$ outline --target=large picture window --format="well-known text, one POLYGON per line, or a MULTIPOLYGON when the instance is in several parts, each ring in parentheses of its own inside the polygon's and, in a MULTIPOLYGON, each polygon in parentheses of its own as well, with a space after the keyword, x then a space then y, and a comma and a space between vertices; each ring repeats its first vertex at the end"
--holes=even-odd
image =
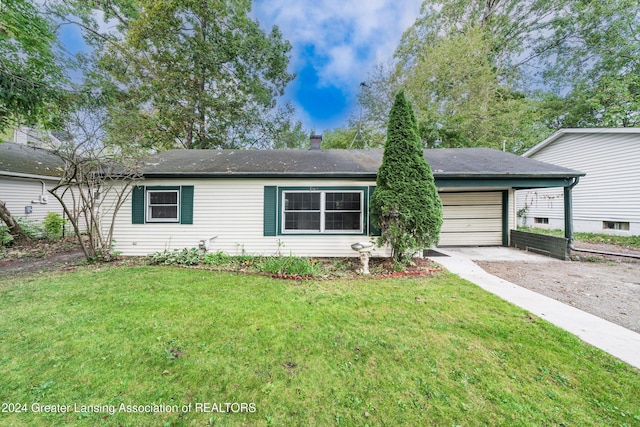
POLYGON ((282 216, 283 232, 287 233, 304 232, 331 233, 363 233, 363 191, 283 191, 282 216))

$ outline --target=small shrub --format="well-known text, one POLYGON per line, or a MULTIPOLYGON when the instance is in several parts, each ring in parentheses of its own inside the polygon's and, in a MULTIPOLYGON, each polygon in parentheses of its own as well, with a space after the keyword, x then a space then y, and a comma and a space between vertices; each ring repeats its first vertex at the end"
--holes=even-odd
POLYGON ((8 232, 8 227, 4 226, 0 226, 0 245, 6 247, 11 245, 14 241, 14 236, 8 232))
POLYGON ((396 272, 400 272, 404 271, 407 264, 405 262, 401 262, 397 261, 394 260, 392 264, 393 270, 396 272))
POLYGON ((320 275, 322 268, 318 261, 313 259, 308 259, 292 256, 286 256, 284 257, 269 257, 264 259, 259 266, 260 270, 272 274, 295 276, 302 276, 306 277, 311 276, 316 276, 320 275))
POLYGON ((162 264, 165 265, 187 265, 189 266, 198 264, 202 261, 203 255, 197 248, 186 248, 182 249, 175 249, 171 251, 167 250, 155 253, 151 256, 150 263, 156 265, 162 264))
POLYGON ((62 236, 63 227, 66 222, 62 216, 56 212, 50 212, 44 217, 43 225, 46 237, 51 238, 58 238, 62 236))
POLYGON ((38 239, 43 235, 44 231, 42 227, 37 223, 29 219, 17 218, 17 221, 20 225, 23 231, 24 236, 30 239, 38 239))
MULTIPOLYGON (((36 239, 40 238, 43 234, 43 228, 34 222, 28 219, 25 219, 20 217, 16 217, 16 220, 22 229, 22 235, 20 236, 30 239, 36 239)), ((0 241, 0 245, 4 246, 8 246, 12 245, 15 241, 15 236, 9 233, 7 226, 0 222, 0 241)))
POLYGON ((230 264, 232 261, 232 257, 221 251, 214 253, 208 253, 203 256, 203 263, 207 265, 213 265, 217 266, 230 264))

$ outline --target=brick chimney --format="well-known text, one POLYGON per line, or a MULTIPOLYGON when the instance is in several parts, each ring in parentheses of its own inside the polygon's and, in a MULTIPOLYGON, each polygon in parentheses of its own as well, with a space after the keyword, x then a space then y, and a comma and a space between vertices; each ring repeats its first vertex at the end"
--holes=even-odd
POLYGON ((311 147, 310 145, 310 150, 319 150, 321 149, 322 137, 321 135, 311 135, 310 137, 310 141, 311 147))

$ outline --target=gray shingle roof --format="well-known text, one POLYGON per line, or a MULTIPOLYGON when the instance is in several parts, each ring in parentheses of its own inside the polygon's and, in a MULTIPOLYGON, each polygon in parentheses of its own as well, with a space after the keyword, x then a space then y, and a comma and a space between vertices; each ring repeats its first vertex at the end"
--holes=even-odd
POLYGON ((45 177, 58 177, 62 175, 62 171, 63 163, 60 158, 54 155, 47 150, 27 145, 5 142, 0 144, 0 172, 3 175, 33 175, 45 177))
MULTIPOLYGON (((142 170, 143 175, 150 177, 168 177, 172 176, 199 177, 345 177, 374 178, 382 160, 383 150, 170 150, 152 156, 145 161, 142 170)), ((461 177, 475 178, 562 177, 575 177, 585 175, 580 172, 508 153, 486 148, 425 149, 425 158, 430 165, 436 178, 446 178, 461 177)))

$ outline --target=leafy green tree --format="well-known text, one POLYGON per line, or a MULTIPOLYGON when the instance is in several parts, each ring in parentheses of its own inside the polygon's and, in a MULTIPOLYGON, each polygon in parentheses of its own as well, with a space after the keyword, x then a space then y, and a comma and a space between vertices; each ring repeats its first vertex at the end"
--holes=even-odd
MULTIPOLYGON (((378 67, 372 77, 369 89, 361 94, 360 100, 365 110, 365 120, 386 123, 379 110, 388 103, 389 92, 403 88, 414 106, 419 125, 419 134, 425 148, 484 146, 516 152, 536 142, 540 132, 536 119, 537 103, 523 92, 516 89, 515 84, 495 63, 492 36, 485 27, 468 25, 464 29, 430 38, 431 44, 422 44, 411 53, 417 55, 410 60, 402 57, 394 68, 378 67)), ((552 130, 546 130, 541 136, 548 136, 552 130)))
POLYGON ((525 97, 513 89, 502 77, 492 58, 492 42, 482 27, 468 27, 463 31, 438 38, 433 45, 425 46, 415 66, 405 72, 405 87, 416 109, 423 144, 428 148, 443 147, 467 147, 480 146, 502 149, 503 144, 511 147, 519 143, 526 127, 531 125, 531 105, 525 97))
POLYGON ((291 119, 293 112, 293 107, 288 104, 283 108, 278 110, 275 121, 268 123, 272 127, 263 133, 266 140, 259 146, 277 149, 285 149, 304 148, 308 146, 309 142, 309 132, 303 126, 302 122, 298 120, 294 123, 291 119))
POLYGON ((352 144, 357 133, 357 129, 347 128, 336 128, 334 129, 325 131, 323 134, 322 148, 327 149, 347 149, 352 148, 352 144))
POLYGON ((368 120, 383 124, 385 120, 380 113, 390 102, 390 95, 404 88, 408 98, 414 105, 424 145, 430 147, 488 146, 520 153, 561 127, 590 126, 638 126, 640 114, 638 76, 640 71, 640 4, 635 0, 612 0, 599 2, 587 0, 424 0, 419 18, 405 33, 395 53, 395 64, 375 69, 370 80, 371 89, 362 93, 360 99, 368 120))
POLYGON ((556 11, 546 25, 547 37, 534 43, 535 53, 545 61, 545 79, 559 88, 563 88, 570 84, 589 81, 596 85, 604 77, 636 75, 640 69, 640 4, 635 0, 611 0, 598 2, 589 0, 564 0, 561 8, 556 11))
POLYGON ((425 249, 438 243, 442 221, 442 206, 430 167, 425 160, 422 145, 418 136, 417 123, 411 106, 406 99, 403 92, 399 92, 389 115, 387 136, 382 163, 378 171, 375 191, 371 200, 371 206, 373 223, 383 232, 378 242, 380 245, 387 244, 391 246, 393 259, 397 262, 403 262, 419 249, 425 249))
POLYGON ((366 125, 361 125, 349 120, 349 127, 345 128, 336 128, 332 130, 325 131, 323 135, 323 140, 322 147, 328 149, 352 149, 381 148, 384 144, 384 136, 378 133, 366 125))
MULTIPOLYGON (((276 26, 267 33, 260 28, 257 21, 249 17, 251 2, 247 0, 214 1, 210 0, 117 0, 105 2, 96 0, 89 3, 78 1, 73 13, 83 13, 85 33, 97 48, 98 65, 110 75, 116 87, 121 89, 117 102, 110 112, 124 129, 134 128, 142 143, 158 150, 180 146, 186 148, 229 148, 270 146, 277 135, 297 127, 288 120, 290 108, 276 109, 276 100, 294 76, 286 72, 291 47, 276 26), (96 9, 103 12, 105 18, 117 22, 117 32, 102 31, 94 18, 96 9)), ((125 139, 127 135, 116 135, 114 139, 125 139)))
MULTIPOLYGON (((0 4, 0 134, 18 125, 24 124, 31 125, 40 124, 49 127, 59 127, 66 98, 61 88, 65 80, 64 72, 58 64, 55 49, 56 36, 54 24, 41 14, 35 4, 28 0, 2 0, 0 4)), ((7 225, 9 233, 14 236, 26 236, 21 226, 13 217, 4 202, 0 201, 0 220, 7 225)))
POLYGON ((633 127, 640 126, 640 72, 621 76, 604 75, 596 84, 586 82, 577 84, 574 90, 561 100, 563 109, 558 112, 560 127, 633 127))
POLYGON ((519 67, 542 54, 544 49, 533 51, 529 48, 545 39, 549 24, 549 18, 554 16, 565 4, 572 0, 424 0, 421 7, 421 13, 414 23, 404 34, 395 54, 403 67, 412 67, 416 60, 423 59, 423 46, 431 45, 441 38, 463 32, 468 28, 481 28, 486 36, 490 51, 490 59, 504 78, 516 77, 520 71, 519 67))
POLYGON ((619 127, 638 126, 640 122, 640 36, 640 3, 636 0, 612 0, 599 2, 586 0, 566 0, 562 8, 557 10, 547 25, 547 36, 539 40, 533 49, 541 60, 544 81, 559 93, 568 93, 564 96, 565 108, 559 117, 563 127, 619 127))
POLYGON ((38 123, 50 126, 60 126, 60 112, 64 99, 64 94, 60 89, 65 80, 63 70, 59 65, 55 50, 56 40, 55 28, 52 22, 41 14, 37 6, 30 0, 3 0, 0 4, 0 132, 12 126, 23 124, 33 125, 38 123))

